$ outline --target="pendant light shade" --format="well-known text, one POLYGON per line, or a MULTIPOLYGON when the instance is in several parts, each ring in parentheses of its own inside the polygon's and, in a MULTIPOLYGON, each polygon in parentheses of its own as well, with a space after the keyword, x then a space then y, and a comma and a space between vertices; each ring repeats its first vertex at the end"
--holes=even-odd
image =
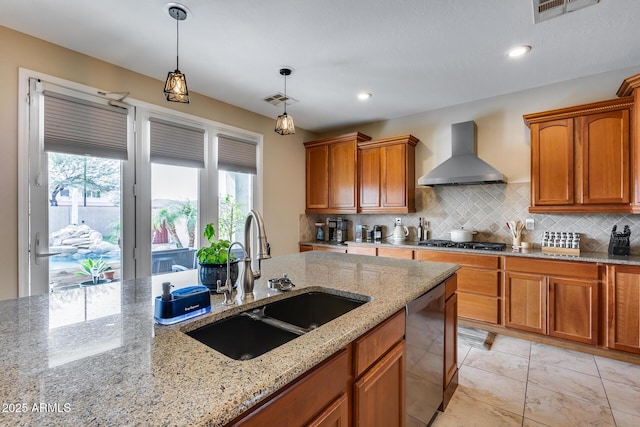
POLYGON ((179 71, 179 62, 178 48, 179 38, 179 28, 178 30, 179 21, 186 19, 187 13, 185 9, 177 6, 171 6, 168 11, 170 16, 176 20, 176 68, 174 72, 169 72, 165 83, 164 92, 167 101, 183 103, 189 103, 189 95, 185 75, 179 71))
POLYGON ((284 78, 285 81, 284 86, 284 110, 283 114, 278 116, 276 123, 275 132, 281 135, 286 135, 295 134, 295 127, 294 122, 292 117, 287 114, 286 109, 287 100, 286 89, 286 77, 292 74, 292 68, 282 68, 279 72, 284 78))

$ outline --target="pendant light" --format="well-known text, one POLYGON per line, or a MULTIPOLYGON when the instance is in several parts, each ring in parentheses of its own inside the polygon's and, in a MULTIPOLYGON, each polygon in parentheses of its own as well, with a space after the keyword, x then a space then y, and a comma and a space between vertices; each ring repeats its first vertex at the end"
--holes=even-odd
POLYGON ((186 10, 178 6, 173 6, 168 9, 169 15, 176 20, 176 68, 174 72, 169 72, 165 83, 164 92, 167 101, 183 103, 189 103, 189 95, 185 75, 180 72, 178 67, 179 61, 178 49, 179 35, 179 21, 185 20, 187 18, 187 14, 186 10))
POLYGON ((284 113, 278 116, 275 129, 275 132, 281 135, 286 135, 295 134, 295 128, 293 118, 287 114, 286 109, 287 100, 286 89, 286 77, 292 74, 292 68, 282 68, 279 72, 284 78, 284 113))

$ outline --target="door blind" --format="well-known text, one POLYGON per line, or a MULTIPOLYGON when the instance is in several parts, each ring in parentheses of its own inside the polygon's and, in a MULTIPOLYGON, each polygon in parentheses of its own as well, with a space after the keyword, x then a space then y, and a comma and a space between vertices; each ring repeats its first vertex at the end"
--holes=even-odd
POLYGON ((257 145, 255 142, 238 139, 224 135, 218 134, 218 169, 225 170, 231 172, 236 172, 253 174, 257 174, 257 145))
POLYGON ((201 168, 205 168, 204 155, 204 130, 184 125, 155 118, 150 118, 150 162, 174 165, 201 168))
POLYGON ((128 110, 73 97, 49 91, 44 91, 44 150, 54 152, 127 160, 127 118, 128 110))

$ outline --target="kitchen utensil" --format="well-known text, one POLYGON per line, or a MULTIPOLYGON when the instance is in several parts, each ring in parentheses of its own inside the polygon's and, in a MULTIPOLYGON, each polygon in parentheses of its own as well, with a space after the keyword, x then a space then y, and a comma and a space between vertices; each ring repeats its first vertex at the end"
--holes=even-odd
POLYGON ((512 246, 519 247, 521 244, 522 231, 524 230, 525 226, 520 220, 516 221, 510 221, 506 223, 507 227, 510 231, 512 236, 512 246))
POLYGON ((450 231, 451 239, 454 242, 471 242, 473 239, 473 235, 477 233, 476 231, 470 230, 466 230, 463 228, 459 228, 461 229, 452 230, 450 231))
POLYGON ((404 241, 408 235, 409 232, 407 227, 403 225, 396 225, 392 236, 392 240, 396 241, 404 241))

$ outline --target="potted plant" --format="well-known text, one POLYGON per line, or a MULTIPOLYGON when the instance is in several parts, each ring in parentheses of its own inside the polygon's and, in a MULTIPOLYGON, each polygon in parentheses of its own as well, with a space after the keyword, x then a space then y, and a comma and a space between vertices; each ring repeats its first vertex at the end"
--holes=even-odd
POLYGON ((111 270, 111 267, 101 258, 94 260, 89 257, 79 262, 80 270, 75 272, 76 275, 88 276, 93 279, 90 281, 84 282, 81 284, 91 284, 95 285, 101 283, 105 283, 107 280, 101 281, 100 276, 106 271, 111 270))
MULTIPOLYGON (((215 292, 217 288, 217 280, 221 280, 222 284, 225 284, 227 277, 227 255, 231 242, 223 239, 215 240, 215 230, 213 222, 205 226, 204 235, 210 246, 200 248, 196 254, 199 262, 200 268, 199 276, 201 284, 207 286, 210 290, 215 292)), ((235 288, 238 275, 238 261, 232 253, 230 259, 230 278, 235 288)))

